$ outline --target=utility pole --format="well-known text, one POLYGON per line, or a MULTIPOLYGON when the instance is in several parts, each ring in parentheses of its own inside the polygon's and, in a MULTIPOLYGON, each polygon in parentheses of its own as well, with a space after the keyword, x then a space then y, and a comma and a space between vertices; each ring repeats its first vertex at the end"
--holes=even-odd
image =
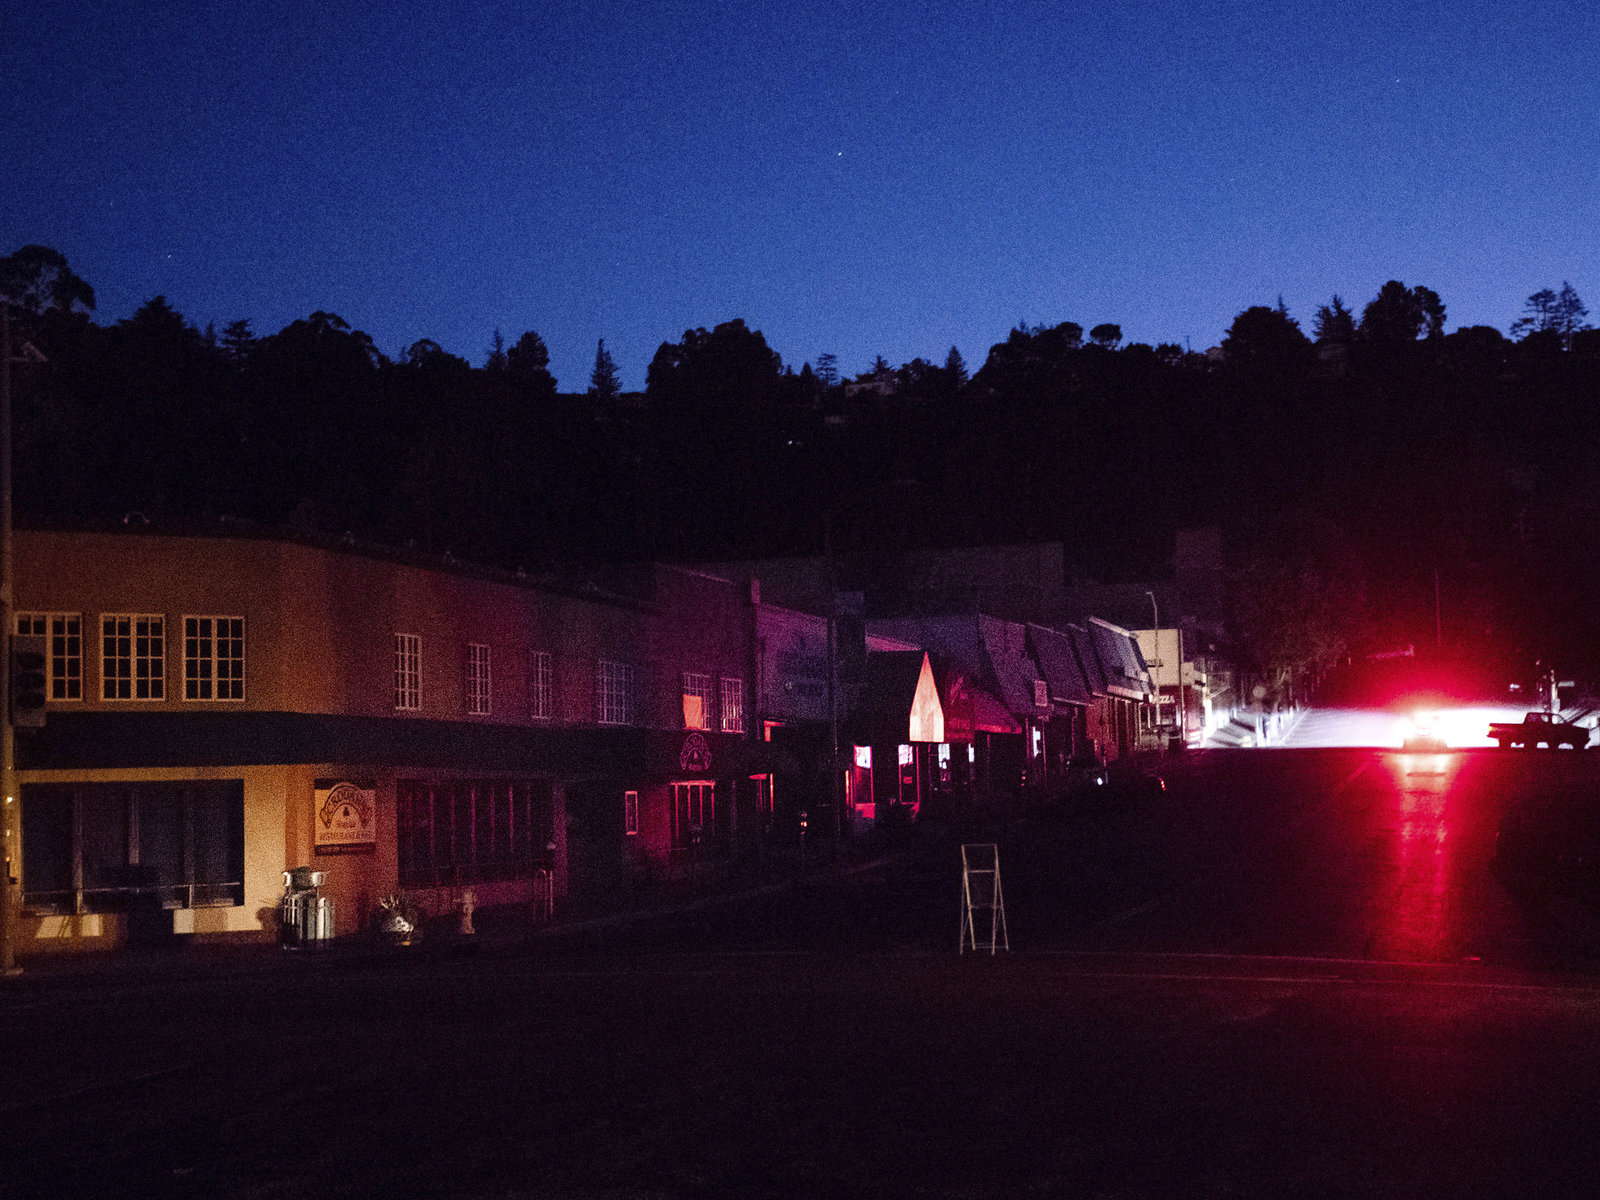
POLYGON ((15 773, 15 733, 10 714, 10 640, 14 630, 14 561, 12 495, 12 409, 11 386, 13 359, 10 303, 0 300, 0 632, 6 652, 0 655, 0 695, 6 699, 7 709, 4 721, 0 723, 0 846, 0 942, 0 974, 16 974, 15 958, 19 913, 21 825, 15 773))
POLYGON ((14 964, 20 912, 21 808, 15 770, 15 733, 10 710, 11 677, 10 646, 14 633, 15 571, 13 523, 12 365, 47 361, 33 345, 24 342, 18 354, 13 351, 10 301, 0 300, 0 639, 0 695, 6 702, 6 711, 0 725, 0 951, 0 974, 13 975, 21 970, 14 964))
POLYGON ((844 801, 839 756, 838 647, 838 621, 837 582, 831 534, 831 515, 824 514, 824 549, 826 565, 828 593, 827 640, 830 741, 829 795, 834 809, 833 836, 836 855, 844 830, 844 801))

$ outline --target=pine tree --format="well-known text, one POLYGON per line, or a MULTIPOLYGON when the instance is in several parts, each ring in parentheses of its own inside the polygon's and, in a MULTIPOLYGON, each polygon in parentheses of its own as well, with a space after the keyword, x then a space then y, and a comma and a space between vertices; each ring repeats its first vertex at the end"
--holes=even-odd
POLYGON ((1315 341, 1319 344, 1349 344, 1355 340, 1355 322, 1353 314, 1346 306, 1339 295, 1334 294, 1330 304, 1319 306, 1314 321, 1313 329, 1315 341))
POLYGON ((947 357, 944 367, 949 384, 952 389, 958 389, 966 384, 968 380, 968 371, 963 358, 956 347, 952 346, 947 357))
POLYGON ((606 350, 603 338, 599 341, 588 394, 602 401, 613 401, 620 393, 621 387, 614 361, 606 350))
POLYGON ((1590 328, 1583 319, 1589 313, 1570 283, 1564 281, 1559 293, 1547 288, 1532 294, 1524 304, 1525 316, 1512 323, 1511 330, 1513 337, 1525 336, 1531 333, 1553 333, 1558 336, 1564 349, 1570 349, 1573 334, 1590 328))

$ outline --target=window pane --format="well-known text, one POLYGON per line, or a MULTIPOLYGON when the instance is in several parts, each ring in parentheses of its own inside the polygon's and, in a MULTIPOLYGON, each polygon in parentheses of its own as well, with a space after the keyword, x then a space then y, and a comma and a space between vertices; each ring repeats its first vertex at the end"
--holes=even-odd
POLYGON ((82 652, 81 618, 76 615, 55 615, 50 618, 50 656, 51 700, 81 700, 82 652))
POLYGON ((115 888, 125 883, 129 846, 129 822, 132 793, 127 784, 81 788, 83 843, 83 884, 86 889, 115 888))
POLYGON ((485 879, 484 870, 493 866, 494 860, 493 818, 495 786, 484 783, 473 788, 473 860, 476 870, 469 878, 485 879))
POLYGON ((243 860, 242 781, 230 781, 225 783, 194 786, 191 790, 191 813, 194 850, 192 868, 196 904, 230 899, 242 903, 243 860))
POLYGON ((57 907, 71 904, 72 869, 73 794, 71 788, 41 785, 24 785, 22 819, 24 874, 24 893, 28 901, 57 907))
POLYGON ((138 813, 139 829, 140 878, 150 885, 167 888, 185 881, 184 858, 184 833, 185 815, 181 791, 175 787, 159 785, 140 788, 138 813))

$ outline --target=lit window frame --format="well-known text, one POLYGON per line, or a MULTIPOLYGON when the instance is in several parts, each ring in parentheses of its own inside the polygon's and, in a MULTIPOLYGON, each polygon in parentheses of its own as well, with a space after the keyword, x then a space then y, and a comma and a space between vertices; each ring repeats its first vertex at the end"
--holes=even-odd
POLYGON ((208 614, 187 615, 182 616, 184 665, 183 696, 184 701, 237 703, 245 701, 245 617, 238 615, 208 614))
POLYGON ((687 672, 682 674, 684 703, 683 708, 684 728, 708 731, 712 729, 712 706, 713 700, 712 677, 709 673, 687 672), (692 697, 698 697, 701 702, 701 717, 699 724, 691 724, 689 718, 689 706, 687 702, 692 697))
POLYGON ((466 663, 466 709, 469 716, 492 716, 492 678, 490 645, 483 643, 468 643, 466 663))
POLYGON ((165 682, 166 635, 165 614, 123 612, 101 614, 101 700, 112 703, 160 703, 166 701, 165 682))
POLYGON ((422 706, 422 648, 420 635, 397 632, 394 636, 394 707, 396 711, 408 712, 419 711, 422 706))
POLYGON ((54 703, 68 703, 81 702, 83 698, 83 622, 81 613, 49 612, 18 612, 15 633, 22 636, 41 636, 47 638, 49 679, 48 701, 54 703))
POLYGON ((554 714, 553 660, 548 651, 532 651, 530 657, 529 686, 529 704, 530 718, 539 721, 553 720, 554 714))
POLYGON ((720 732, 740 735, 745 732, 744 711, 744 693, 742 677, 723 676, 720 680, 720 732))
POLYGON ((636 723, 637 686, 637 672, 631 664, 611 659, 598 659, 596 666, 596 724, 611 726, 629 726, 636 723))

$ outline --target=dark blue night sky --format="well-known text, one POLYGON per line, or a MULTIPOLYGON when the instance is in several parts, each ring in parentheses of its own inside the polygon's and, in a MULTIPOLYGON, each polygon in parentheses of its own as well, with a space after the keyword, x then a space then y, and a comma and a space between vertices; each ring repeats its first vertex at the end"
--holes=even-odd
POLYGON ((0 26, 6 192, 0 254, 34 241, 56 247, 99 292, 98 320, 115 321, 158 293, 200 326, 246 317, 263 334, 319 308, 338 313, 393 355, 421 337, 481 364, 494 330, 541 333, 563 390, 582 390, 603 336, 628 387, 641 387, 654 348, 688 329, 741 316, 793 365, 831 350, 847 373, 960 348, 974 369, 1016 323, 1120 322, 1127 340, 1213 345, 1242 308, 1283 298, 1304 326, 1335 291, 1358 310, 1389 277, 1434 288, 1448 305, 1448 325, 1510 325, 1530 292, 1568 280, 1600 312, 1600 9, 1589 0, 1283 6, 1241 2, 793 4, 772 11, 738 3, 376 4, 14 4, 0 26))

